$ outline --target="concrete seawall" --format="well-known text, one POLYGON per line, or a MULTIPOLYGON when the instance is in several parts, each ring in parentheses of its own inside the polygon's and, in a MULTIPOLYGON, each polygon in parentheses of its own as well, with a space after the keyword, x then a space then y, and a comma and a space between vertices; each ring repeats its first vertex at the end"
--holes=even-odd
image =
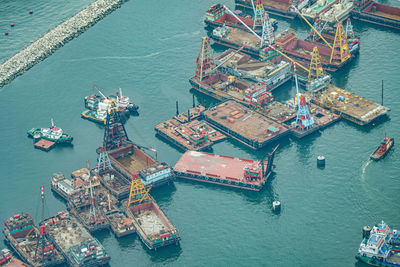
POLYGON ((35 65, 49 56, 58 49, 74 38, 78 36, 106 16, 126 2, 128 0, 97 0, 80 11, 70 18, 49 31, 32 43, 24 48, 16 54, 2 63, 0 66, 0 88, 14 80, 17 76, 21 75, 35 65))

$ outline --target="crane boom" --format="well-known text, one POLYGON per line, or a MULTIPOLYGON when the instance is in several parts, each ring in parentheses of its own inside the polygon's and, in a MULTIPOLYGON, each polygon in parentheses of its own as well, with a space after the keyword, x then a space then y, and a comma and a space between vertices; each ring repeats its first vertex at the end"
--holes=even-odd
POLYGON ((93 83, 92 85, 101 95, 104 99, 108 99, 107 98, 93 83))
POLYGON ((292 5, 292 6, 303 19, 315 32, 316 33, 317 33, 320 38, 321 36, 321 38, 333 51, 333 48, 326 40, 319 32, 319 31, 316 30, 315 27, 312 26, 310 22, 306 19, 296 7, 292 5))
MULTIPOLYGON (((296 62, 296 61, 292 59, 288 56, 283 53, 268 43, 266 43, 267 46, 277 52, 284 57, 300 67, 306 71, 309 72, 310 70, 301 64, 296 62)), ((224 5, 224 8, 232 15, 242 24, 252 33, 256 36, 262 41, 262 38, 258 35, 249 27, 239 18, 228 8, 224 5)))

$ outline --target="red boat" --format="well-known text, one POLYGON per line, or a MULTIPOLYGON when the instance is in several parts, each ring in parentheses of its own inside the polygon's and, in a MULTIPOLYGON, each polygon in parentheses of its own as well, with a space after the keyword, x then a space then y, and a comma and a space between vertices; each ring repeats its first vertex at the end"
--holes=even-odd
POLYGON ((373 160, 377 161, 384 157, 394 144, 394 138, 386 137, 385 136, 380 145, 371 156, 370 158, 373 160))

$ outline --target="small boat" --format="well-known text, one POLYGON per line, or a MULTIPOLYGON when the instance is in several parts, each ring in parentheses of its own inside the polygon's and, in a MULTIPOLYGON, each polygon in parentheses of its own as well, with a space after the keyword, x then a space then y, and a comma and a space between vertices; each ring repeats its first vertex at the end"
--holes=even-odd
POLYGON ((52 118, 51 120, 51 127, 49 128, 34 128, 30 129, 27 133, 29 138, 30 137, 36 139, 45 139, 54 142, 58 144, 69 144, 73 141, 73 137, 63 132, 62 128, 57 128, 54 124, 54 122, 52 118))
POLYGON ((384 157, 388 152, 394 144, 394 138, 388 137, 385 136, 380 145, 371 156, 370 158, 373 160, 377 161, 384 157))

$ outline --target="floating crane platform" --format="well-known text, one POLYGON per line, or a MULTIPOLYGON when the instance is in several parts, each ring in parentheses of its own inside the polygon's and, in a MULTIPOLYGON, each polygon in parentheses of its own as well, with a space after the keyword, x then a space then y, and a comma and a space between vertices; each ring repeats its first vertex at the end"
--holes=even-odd
POLYGON ((260 149, 273 142, 289 134, 287 127, 283 126, 276 122, 245 106, 233 100, 228 100, 204 111, 203 114, 205 120, 225 134, 247 146, 255 150, 260 149))
POLYGON ((273 161, 276 148, 269 154, 267 162, 261 161, 261 162, 245 159, 194 151, 188 151, 179 159, 174 168, 174 173, 176 177, 202 182, 237 188, 246 190, 259 191, 262 189, 271 173, 273 168, 273 161))
POLYGON ((172 181, 172 171, 170 167, 167 163, 163 162, 158 162, 149 155, 144 151, 137 146, 132 144, 124 144, 118 148, 108 151, 109 158, 112 166, 127 179, 131 180, 133 175, 138 174, 140 178, 147 188, 150 184, 153 188, 165 184, 167 184, 172 181))
POLYGON ((352 11, 352 18, 355 19, 395 29, 400 29, 400 8, 395 7, 386 5, 369 0, 354 0, 354 7, 352 11))
POLYGON ((311 61, 312 56, 311 55, 314 47, 317 47, 321 58, 321 63, 323 68, 328 71, 334 72, 342 68, 347 64, 354 58, 354 54, 351 54, 349 48, 347 51, 346 49, 348 58, 342 60, 341 62, 340 59, 331 60, 332 49, 328 47, 317 42, 312 42, 304 41, 298 38, 292 29, 288 29, 276 36, 276 43, 282 48, 284 53, 296 59, 301 62, 304 62, 309 65, 311 61))
POLYGON ((386 107, 369 100, 347 91, 332 85, 331 84, 328 88, 315 94, 311 98, 311 102, 317 105, 333 112, 341 116, 345 119, 355 123, 359 125, 367 125, 371 123, 375 120, 382 117, 387 115, 390 109, 386 107))
POLYGON ((109 263, 110 257, 98 240, 93 237, 78 221, 77 219, 70 215, 68 211, 61 211, 55 216, 50 218, 45 221, 48 231, 49 239, 53 241, 54 245, 60 250, 67 260, 69 265, 75 267, 103 266, 109 263))
MULTIPOLYGON (((294 5, 300 10, 308 5, 310 2, 309 0, 297 1, 297 3, 294 3, 294 1, 286 0, 263 0, 261 1, 266 11, 270 14, 286 18, 293 19, 297 16, 297 15, 296 11, 290 6, 294 5)), ((236 7, 237 6, 242 7, 246 9, 253 10, 252 4, 252 0, 235 0, 236 7)))
POLYGON ((207 123, 203 121, 200 121, 202 117, 201 112, 205 110, 205 106, 199 105, 190 109, 186 112, 178 114, 171 119, 156 125, 155 130, 157 134, 168 141, 184 151, 189 150, 200 151, 210 149, 213 144, 220 141, 222 141, 227 137, 213 128, 207 123))
POLYGON ((218 68, 221 72, 234 76, 237 78, 248 80, 252 82, 264 82, 270 92, 271 91, 284 84, 292 78, 292 74, 290 68, 290 63, 282 61, 277 64, 272 63, 269 61, 261 61, 253 58, 249 55, 231 49, 227 50, 215 58, 215 62, 217 65, 226 60, 226 63, 218 68))

